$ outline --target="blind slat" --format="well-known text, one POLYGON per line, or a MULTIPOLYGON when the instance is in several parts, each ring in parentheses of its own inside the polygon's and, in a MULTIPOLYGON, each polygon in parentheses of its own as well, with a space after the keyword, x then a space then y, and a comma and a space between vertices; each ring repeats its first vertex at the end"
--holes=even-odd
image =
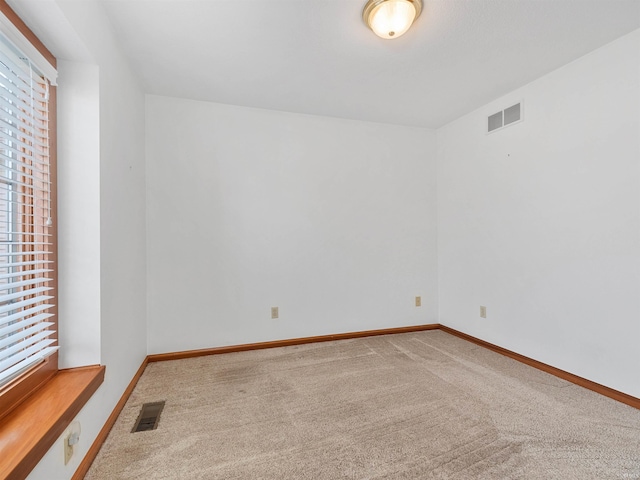
POLYGON ((8 368, 18 363, 39 350, 55 342, 55 339, 48 339, 46 338, 55 332, 52 331, 46 331, 23 340, 22 345, 19 344, 0 351, 0 371, 8 368))
POLYGON ((51 260, 45 260, 41 261, 37 260, 32 260, 30 261, 19 262, 5 263, 0 263, 0 270, 7 268, 12 268, 30 266, 44 264, 50 264, 54 262, 51 260))
MULTIPOLYGON (((0 248, 7 246, 15 247, 30 246, 49 245, 53 245, 48 242, 26 242, 18 241, 0 240, 0 248)), ((8 233, 18 235, 27 235, 31 236, 38 235, 40 234, 28 233, 6 232, 8 233)))
POLYGON ((6 384, 16 378, 43 361, 58 350, 58 346, 54 347, 47 347, 40 350, 13 366, 3 371, 0 371, 0 385, 6 384))
POLYGON ((33 305, 40 302, 44 302, 53 298, 52 296, 36 296, 22 301, 0 306, 0 313, 4 313, 12 311, 27 306, 33 305))
MULTIPOLYGON (((38 188, 31 184, 10 179, 5 178, 0 175, 0 182, 6 185, 17 186, 22 186, 32 191, 39 192, 44 192, 45 190, 38 188)), ((34 198, 34 195, 27 195, 21 192, 20 191, 20 195, 24 195, 30 198, 34 198)))
MULTIPOLYGON (((7 326, 0 328, 0 338, 5 336, 36 323, 43 322, 48 319, 55 315, 48 313, 42 313, 37 315, 18 321, 12 323, 7 326)), ((54 323, 48 322, 52 325, 54 323)))
POLYGON ((20 256, 41 255, 47 255, 51 252, 45 251, 23 251, 21 252, 0 252, 0 257, 11 257, 20 256))
MULTIPOLYGON (((26 339, 26 337, 33 336, 46 329, 50 326, 55 325, 51 322, 39 322, 31 327, 17 330, 10 335, 8 335, 4 338, 0 338, 0 359, 3 358, 3 354, 4 350, 2 349, 16 343, 17 342, 26 339)), ((53 331, 49 331, 43 338, 50 335, 54 333, 53 331)))
MULTIPOLYGON (((35 295, 46 292, 52 290, 53 287, 37 287, 19 291, 11 294, 0 295, 0 303, 10 302, 9 301, 26 297, 26 296, 35 295)), ((22 302, 15 302, 4 305, 4 307, 9 307, 16 304, 22 302)), ((9 311, 14 309, 10 309, 9 311)))
POLYGON ((53 307, 55 305, 47 304, 41 304, 36 306, 4 317, 0 317, 0 325, 5 325, 17 320, 24 318, 42 311, 53 307))
POLYGON ((49 176, 48 172, 43 172, 32 168, 21 162, 10 162, 16 164, 14 168, 0 162, 0 175, 1 175, 8 180, 12 180, 16 177, 20 177, 27 178, 35 182, 49 183, 46 179, 42 178, 46 175, 49 176), (25 170, 20 170, 21 166, 25 170))
POLYGON ((0 80, 0 98, 3 100, 0 103, 3 112, 15 118, 21 123, 28 125, 29 127, 25 129, 29 134, 29 136, 37 136, 36 130, 46 122, 46 114, 35 105, 29 104, 29 99, 25 99, 20 92, 7 89, 0 80))
MULTIPOLYGON (((12 272, 8 273, 0 274, 0 280, 10 278, 26 276, 31 275, 38 275, 54 271, 51 269, 34 269, 36 270, 20 271, 12 272)), ((0 263, 0 269, 2 266, 0 263)))
MULTIPOLYGON (((7 124, 9 122, 15 122, 12 118, 8 118, 6 115, 2 115, 5 111, 0 108, 0 138, 2 138, 2 142, 0 146, 6 146, 11 148, 14 153, 19 156, 23 156, 32 159, 33 155, 40 156, 44 156, 45 150, 49 148, 44 142, 48 136, 48 132, 40 132, 47 135, 37 135, 33 136, 33 132, 29 134, 28 130, 32 130, 31 126, 25 124, 16 126, 19 131, 16 136, 9 134, 7 124), (16 144, 30 150, 27 152, 16 148, 16 144)), ((36 158, 39 164, 48 164, 45 160, 36 158)))
POLYGON ((42 111, 36 107, 32 109, 31 105, 26 103, 17 95, 0 85, 0 100, 1 112, 14 118, 19 122, 27 126, 26 130, 31 131, 39 125, 39 122, 45 122, 46 118, 42 111))
MULTIPOLYGON (((24 132, 16 125, 14 125, 14 122, 4 116, 0 115, 0 131, 5 137, 13 139, 23 136, 24 132)), ((43 142, 36 137, 34 140, 36 145, 41 148, 48 148, 48 146, 43 142)))
POLYGON ((53 339, 47 339, 22 351, 11 358, 3 362, 0 362, 0 385, 10 380, 16 376, 11 374, 14 373, 18 370, 24 371, 25 367, 29 368, 55 352, 58 348, 48 349, 47 347, 56 341, 53 339), (15 368, 21 365, 23 365, 21 368, 15 368))
MULTIPOLYGON (((29 117, 33 119, 38 118, 37 111, 39 114, 42 109, 41 103, 44 99, 45 90, 39 91, 22 82, 15 83, 6 77, 12 74, 11 69, 6 67, 2 53, 0 51, 0 96, 4 97, 13 105, 17 108, 27 113, 29 117), (4 77, 2 74, 8 74, 4 77)), ((46 116, 41 116, 39 119, 46 122, 46 116)), ((34 82, 35 87, 38 82, 34 82)))
MULTIPOLYGON (((26 90, 32 86, 26 81, 32 77, 27 78, 13 72, 19 69, 15 62, 14 62, 3 53, 0 53, 0 61, 5 64, 5 68, 0 73, 1 75, 5 76, 7 80, 18 88, 26 90)), ((46 92, 46 88, 39 81, 35 81, 33 87, 34 91, 43 96, 46 92)))
MULTIPOLYGON (((11 169, 21 174, 26 174, 32 177, 35 176, 37 179, 37 175, 49 177, 50 173, 47 166, 36 161, 29 157, 25 157, 24 153, 18 153, 18 149, 11 153, 7 151, 12 149, 3 143, 0 143, 0 159, 2 168, 11 169), (28 158, 28 162, 23 161, 28 158)), ((2 140, 1 135, 0 136, 0 140, 2 140)))
MULTIPOLYGON (((10 289, 19 288, 26 286, 33 285, 39 283, 44 283, 52 281, 52 279, 44 277, 38 277, 26 280, 17 282, 0 283, 0 292, 10 289)), ((4 300, 2 295, 0 295, 0 301, 4 300)))

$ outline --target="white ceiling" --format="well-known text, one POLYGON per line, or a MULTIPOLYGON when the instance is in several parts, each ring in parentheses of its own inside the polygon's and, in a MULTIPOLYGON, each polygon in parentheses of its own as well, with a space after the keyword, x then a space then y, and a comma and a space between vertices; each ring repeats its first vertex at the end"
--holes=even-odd
POLYGON ((269 109, 423 127, 436 128, 631 31, 640 27, 640 0, 424 0, 423 13, 408 33, 396 40, 381 40, 362 23, 361 12, 366 0, 101 0, 125 51, 149 93, 269 109))

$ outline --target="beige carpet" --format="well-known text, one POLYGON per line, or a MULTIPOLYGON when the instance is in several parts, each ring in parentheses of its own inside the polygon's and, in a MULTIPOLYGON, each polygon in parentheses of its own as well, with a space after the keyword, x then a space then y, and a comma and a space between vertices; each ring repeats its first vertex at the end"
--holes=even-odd
POLYGON ((640 479, 640 411, 629 407, 440 331, 415 333, 330 342, 149 364, 89 472, 86 480, 109 479, 552 479, 571 480, 640 479), (157 431, 130 433, 142 403, 167 400, 157 431))

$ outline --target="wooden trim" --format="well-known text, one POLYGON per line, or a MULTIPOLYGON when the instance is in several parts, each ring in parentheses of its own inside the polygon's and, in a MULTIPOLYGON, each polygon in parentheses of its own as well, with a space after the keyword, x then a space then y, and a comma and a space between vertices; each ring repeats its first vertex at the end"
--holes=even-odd
POLYGON ((26 373, 5 386, 0 393, 0 421, 9 415, 42 386, 52 379, 58 372, 57 352, 42 363, 36 366, 26 373))
POLYGON ((0 10, 29 41, 45 58, 54 68, 57 68, 57 62, 56 58, 38 38, 24 22, 7 3, 6 0, 0 0, 0 10))
POLYGON ((17 480, 25 479, 31 471, 64 431, 104 380, 105 367, 97 365, 59 371, 54 377, 0 422, 0 478, 9 478, 17 480))
POLYGON ((85 476, 112 428, 145 369, 148 362, 148 357, 146 357, 139 368, 102 428, 85 456, 79 465, 71 480, 82 480, 85 476))
POLYGON ((514 352, 490 343, 440 324, 440 329, 445 332, 481 346, 535 368, 605 396, 628 405, 640 410, 640 399, 573 374, 514 352))
POLYGON ((184 351, 160 354, 152 354, 147 357, 149 362, 153 362, 182 359, 203 356, 262 349, 331 341, 383 335, 407 333, 438 329, 440 324, 428 324, 412 326, 363 331, 308 337, 263 342, 228 346, 205 349, 184 351))

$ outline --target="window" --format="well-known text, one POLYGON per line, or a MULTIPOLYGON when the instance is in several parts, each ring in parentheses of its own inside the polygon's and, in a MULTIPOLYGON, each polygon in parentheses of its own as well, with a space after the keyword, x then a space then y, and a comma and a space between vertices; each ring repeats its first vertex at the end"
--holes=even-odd
POLYGON ((8 15, 1 15, 0 54, 0 417, 57 371, 56 248, 56 230, 54 226, 55 198, 55 162, 53 134, 55 130, 55 67, 13 24, 8 15))

